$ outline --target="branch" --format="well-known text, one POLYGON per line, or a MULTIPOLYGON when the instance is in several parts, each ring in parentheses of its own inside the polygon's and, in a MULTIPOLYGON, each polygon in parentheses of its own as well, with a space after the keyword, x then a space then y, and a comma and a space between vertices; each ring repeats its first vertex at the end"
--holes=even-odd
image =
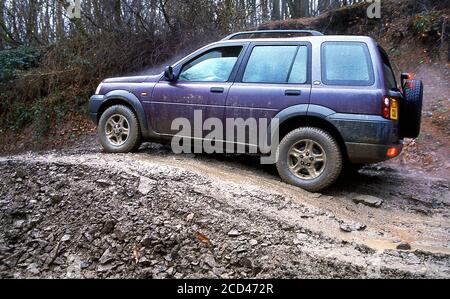
POLYGON ((164 18, 167 24, 172 31, 174 27, 172 25, 170 21, 170 19, 165 8, 165 6, 167 2, 167 0, 164 3, 163 0, 159 0, 160 8, 164 18))

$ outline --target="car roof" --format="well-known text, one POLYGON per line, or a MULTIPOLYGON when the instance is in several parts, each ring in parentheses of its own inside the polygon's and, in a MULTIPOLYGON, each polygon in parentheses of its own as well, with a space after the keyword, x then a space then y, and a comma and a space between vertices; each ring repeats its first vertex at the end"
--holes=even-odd
POLYGON ((207 45, 201 48, 180 60, 173 65, 177 65, 182 62, 193 57, 198 53, 206 49, 212 48, 217 46, 236 45, 254 42, 271 42, 275 43, 284 42, 309 42, 313 44, 318 43, 320 44, 324 42, 331 41, 362 42, 374 45, 379 45, 373 38, 366 36, 344 35, 322 35, 318 36, 308 36, 298 37, 276 38, 261 38, 239 39, 227 39, 218 41, 207 45))
POLYGON ((222 44, 233 43, 240 42, 238 43, 253 42, 290 42, 294 41, 303 42, 320 43, 328 41, 347 41, 349 42, 354 41, 370 43, 375 43, 375 40, 373 38, 366 36, 342 35, 325 35, 321 36, 309 36, 299 37, 277 38, 255 38, 239 39, 221 40, 212 44, 222 44))

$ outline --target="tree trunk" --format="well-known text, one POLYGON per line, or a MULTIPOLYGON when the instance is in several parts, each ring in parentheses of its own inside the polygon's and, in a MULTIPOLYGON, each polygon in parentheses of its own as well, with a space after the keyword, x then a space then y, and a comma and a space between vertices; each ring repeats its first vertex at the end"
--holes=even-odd
MULTIPOLYGON (((4 0, 0 0, 0 29, 1 31, 3 27, 6 27, 4 17, 4 6, 5 2, 4 0)), ((0 50, 1 50, 5 49, 6 41, 2 36, 4 35, 0 34, 0 50)), ((5 34, 6 36, 6 33, 5 34)))
POLYGON ((340 3, 339 0, 331 0, 330 3, 330 7, 331 9, 335 9, 340 7, 340 3))
POLYGON ((29 44, 34 44, 37 40, 37 35, 36 37, 37 31, 37 26, 36 28, 37 22, 37 13, 38 9, 37 4, 37 0, 30 0, 28 4, 28 10, 26 26, 26 39, 29 44))
POLYGON ((289 8, 290 16, 293 18, 298 18, 300 14, 299 13, 299 8, 298 3, 299 5, 299 0, 287 0, 287 4, 289 8))
POLYGON ((272 5, 272 10, 271 19, 274 20, 279 20, 281 19, 280 10, 280 0, 273 0, 272 5))
POLYGON ((287 3, 286 1, 288 0, 280 0, 282 1, 281 4, 282 13, 281 15, 281 19, 283 19, 283 20, 287 18, 287 3))
POLYGON ((302 0, 301 3, 301 16, 304 17, 308 17, 310 15, 309 12, 309 0, 302 0))
POLYGON ((321 14, 328 9, 330 2, 329 4, 329 0, 318 0, 318 6, 319 14, 321 14))
POLYGON ((251 23, 252 27, 256 27, 258 23, 257 16, 257 9, 256 0, 251 0, 251 23))
POLYGON ((93 0, 92 2, 93 10, 93 14, 96 21, 98 25, 101 29, 104 29, 104 23, 102 14, 100 8, 99 4, 99 0, 93 0))
POLYGON ((261 7, 262 17, 262 22, 269 20, 269 15, 268 0, 261 0, 261 4, 262 8, 261 7))
POLYGON ((121 0, 115 0, 114 3, 113 10, 113 14, 116 25, 120 28, 122 27, 121 7, 121 0))
POLYGON ((56 39, 59 40, 63 39, 65 35, 64 28, 63 9, 62 4, 60 0, 56 0, 55 20, 56 28, 56 39))
POLYGON ((309 16, 309 0, 288 0, 287 2, 289 7, 290 13, 292 18, 298 18, 305 17, 309 16))

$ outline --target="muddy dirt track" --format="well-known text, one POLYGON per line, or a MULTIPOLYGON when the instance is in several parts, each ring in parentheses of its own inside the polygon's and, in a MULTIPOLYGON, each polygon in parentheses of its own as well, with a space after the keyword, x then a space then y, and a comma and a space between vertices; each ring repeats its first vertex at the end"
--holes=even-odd
POLYGON ((107 277, 142 278, 273 278, 432 277, 450 277, 450 203, 448 178, 427 178, 398 168, 394 169, 381 165, 343 176, 335 186, 323 194, 313 194, 282 183, 272 166, 260 166, 258 158, 249 156, 199 155, 174 155, 164 146, 147 144, 137 154, 117 155, 104 154, 98 147, 89 144, 85 147, 55 152, 35 153, 0 157, 0 277, 72 277, 103 278, 107 277), (355 203, 352 199, 360 195, 374 195, 385 201, 377 208, 355 203))

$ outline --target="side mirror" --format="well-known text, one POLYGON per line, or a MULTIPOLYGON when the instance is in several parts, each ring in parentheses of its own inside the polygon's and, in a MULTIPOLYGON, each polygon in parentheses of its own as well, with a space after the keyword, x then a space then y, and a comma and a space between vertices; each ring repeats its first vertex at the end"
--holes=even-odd
POLYGON ((165 69, 164 73, 164 77, 169 81, 172 82, 176 80, 176 78, 174 74, 173 69, 171 66, 167 66, 165 69))

